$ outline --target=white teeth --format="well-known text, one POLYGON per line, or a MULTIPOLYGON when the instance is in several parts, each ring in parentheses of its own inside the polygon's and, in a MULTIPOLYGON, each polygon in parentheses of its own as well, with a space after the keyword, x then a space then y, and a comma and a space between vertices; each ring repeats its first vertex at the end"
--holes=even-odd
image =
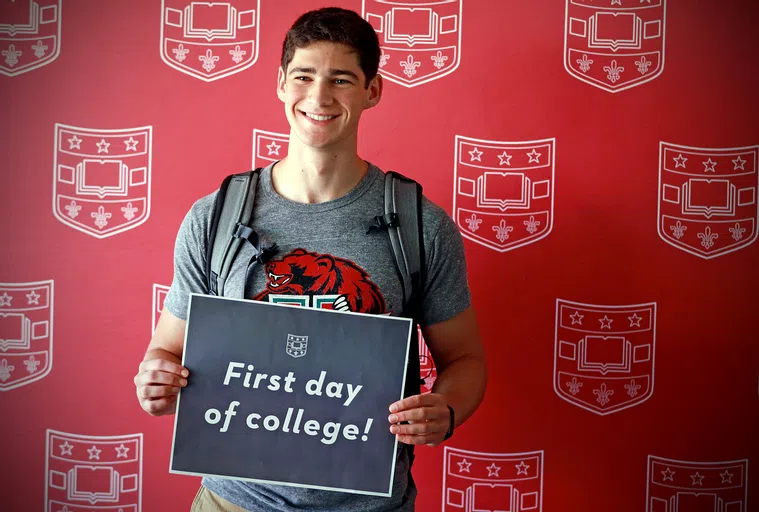
POLYGON ((325 121, 334 118, 338 116, 322 116, 303 112, 309 118, 320 121, 325 121))

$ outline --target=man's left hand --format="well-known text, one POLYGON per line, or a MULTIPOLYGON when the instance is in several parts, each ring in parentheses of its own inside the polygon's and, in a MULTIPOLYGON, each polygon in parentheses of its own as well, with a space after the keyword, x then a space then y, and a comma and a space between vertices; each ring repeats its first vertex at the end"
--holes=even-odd
POLYGON ((391 413, 388 418, 390 424, 390 432, 394 434, 399 442, 414 445, 425 444, 429 446, 437 446, 442 442, 449 427, 450 419, 450 413, 446 402, 441 394, 430 393, 422 395, 415 395, 391 404, 390 409, 391 413), (402 422, 408 422, 408 424, 399 424, 402 422))

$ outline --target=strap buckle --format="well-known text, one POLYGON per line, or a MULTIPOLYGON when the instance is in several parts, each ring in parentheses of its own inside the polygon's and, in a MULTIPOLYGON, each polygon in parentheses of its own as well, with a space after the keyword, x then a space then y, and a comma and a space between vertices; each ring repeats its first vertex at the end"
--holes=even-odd
POLYGON ((368 235, 373 230, 380 230, 398 226, 398 215, 395 213, 389 213, 380 216, 376 216, 372 219, 368 221, 363 221, 362 224, 368 235))

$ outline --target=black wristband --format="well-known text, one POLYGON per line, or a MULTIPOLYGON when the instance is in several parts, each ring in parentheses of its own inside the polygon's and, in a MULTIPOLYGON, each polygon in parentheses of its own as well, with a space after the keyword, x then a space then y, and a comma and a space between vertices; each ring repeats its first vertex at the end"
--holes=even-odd
POLYGON ((454 413, 454 411, 450 405, 448 405, 450 416, 449 426, 444 438, 444 441, 449 439, 453 434, 455 422, 454 413))

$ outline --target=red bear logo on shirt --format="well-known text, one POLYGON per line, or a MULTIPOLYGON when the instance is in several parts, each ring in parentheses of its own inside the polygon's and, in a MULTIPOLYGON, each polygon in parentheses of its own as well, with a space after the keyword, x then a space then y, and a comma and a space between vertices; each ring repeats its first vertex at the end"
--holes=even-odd
POLYGON ((376 314, 386 314, 386 305, 378 286, 371 281, 367 273, 352 261, 327 254, 319 254, 299 248, 292 251, 281 259, 270 261, 264 265, 268 282, 266 290, 257 294, 253 299, 267 301, 270 294, 299 295, 339 295, 333 305, 333 309, 376 314))

